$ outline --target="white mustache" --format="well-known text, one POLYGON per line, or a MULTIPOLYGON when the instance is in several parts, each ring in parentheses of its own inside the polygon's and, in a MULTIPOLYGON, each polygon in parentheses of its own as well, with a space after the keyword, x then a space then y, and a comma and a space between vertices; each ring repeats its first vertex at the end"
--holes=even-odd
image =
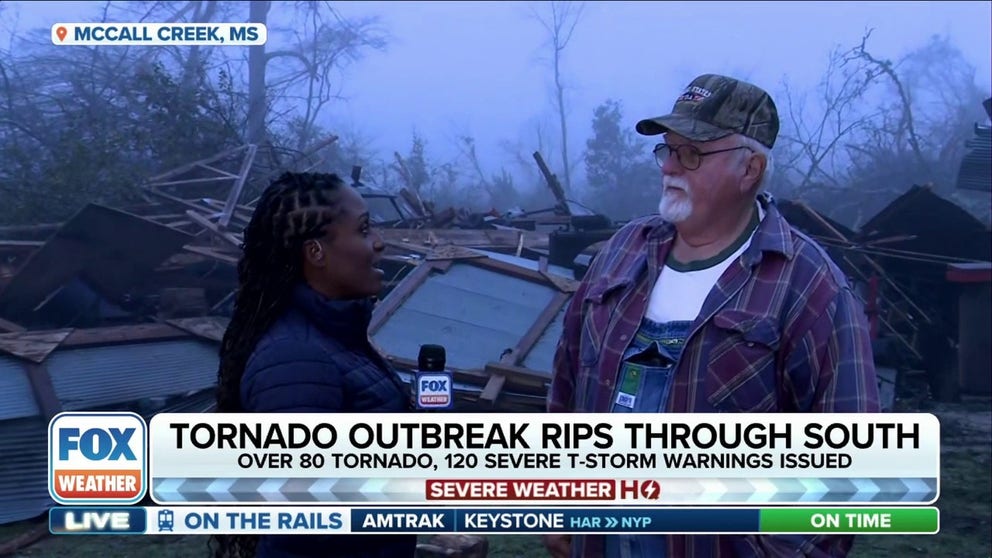
POLYGON ((687 192, 689 188, 689 183, 683 176, 663 175, 663 184, 664 188, 676 188, 687 192))

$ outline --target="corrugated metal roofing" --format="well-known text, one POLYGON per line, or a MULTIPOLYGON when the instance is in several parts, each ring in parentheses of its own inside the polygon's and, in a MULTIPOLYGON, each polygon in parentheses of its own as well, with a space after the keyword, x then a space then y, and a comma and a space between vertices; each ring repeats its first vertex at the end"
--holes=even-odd
POLYGON ((0 421, 0 494, 0 525, 35 517, 43 513, 54 504, 48 493, 47 460, 47 421, 40 417, 0 421))
POLYGON ((156 411, 156 413, 197 413, 214 412, 216 404, 216 390, 213 387, 196 393, 190 394, 156 411))
POLYGON ((440 344, 446 347, 448 365, 455 368, 480 369, 487 363, 497 361, 505 350, 512 349, 535 321, 557 292, 554 288, 468 264, 456 263, 447 272, 432 275, 405 301, 374 335, 375 343, 391 355, 416 360, 421 344, 440 344))
MULTIPOLYGON (((209 409, 212 405, 218 362, 217 346, 195 339, 111 345, 54 351, 44 363, 65 410, 97 410, 153 399, 190 395, 158 410, 196 412, 209 409)), ((0 491, 0 524, 31 518, 45 512, 53 503, 48 493, 47 478, 47 421, 41 417, 23 363, 11 357, 0 355, 0 491)))
POLYGON ((201 390, 215 385, 218 366, 218 350, 215 345, 194 339, 177 340, 105 346, 55 351, 49 356, 46 363, 56 394, 66 410, 93 409, 124 402, 201 390))
POLYGON ((0 421, 11 419, 36 416, 41 413, 36 402, 23 360, 0 354, 0 421))

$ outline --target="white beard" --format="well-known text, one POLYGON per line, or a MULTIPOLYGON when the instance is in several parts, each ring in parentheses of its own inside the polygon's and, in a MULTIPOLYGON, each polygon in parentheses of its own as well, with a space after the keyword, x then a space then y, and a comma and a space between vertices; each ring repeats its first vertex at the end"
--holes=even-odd
POLYGON ((692 204, 688 194, 690 187, 688 183, 683 177, 677 176, 663 175, 663 190, 660 202, 658 207, 660 216, 667 221, 677 223, 686 220, 692 213, 692 204), (681 193, 673 192, 670 187, 679 188, 683 190, 681 193))

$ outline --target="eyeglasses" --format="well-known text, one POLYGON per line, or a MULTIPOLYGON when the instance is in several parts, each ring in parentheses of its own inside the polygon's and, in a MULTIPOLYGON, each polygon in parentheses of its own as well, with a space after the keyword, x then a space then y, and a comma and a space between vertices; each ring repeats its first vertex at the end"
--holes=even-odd
POLYGON ((656 162, 660 168, 668 159, 673 152, 674 152, 680 165, 687 170, 696 170, 701 166, 703 157, 709 155, 732 151, 742 149, 752 149, 747 146, 740 146, 724 149, 705 152, 701 152, 696 146, 689 144, 685 144, 674 146, 663 143, 658 143, 653 150, 656 162))

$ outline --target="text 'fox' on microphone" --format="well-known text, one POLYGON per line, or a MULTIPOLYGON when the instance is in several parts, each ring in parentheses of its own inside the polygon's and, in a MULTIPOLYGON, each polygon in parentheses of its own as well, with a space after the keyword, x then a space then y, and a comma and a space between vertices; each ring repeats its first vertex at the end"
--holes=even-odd
POLYGON ((454 400, 453 378, 452 373, 446 370, 446 353, 443 345, 425 344, 420 347, 418 358, 418 368, 414 381, 414 395, 415 405, 418 410, 448 410, 452 408, 454 400))

